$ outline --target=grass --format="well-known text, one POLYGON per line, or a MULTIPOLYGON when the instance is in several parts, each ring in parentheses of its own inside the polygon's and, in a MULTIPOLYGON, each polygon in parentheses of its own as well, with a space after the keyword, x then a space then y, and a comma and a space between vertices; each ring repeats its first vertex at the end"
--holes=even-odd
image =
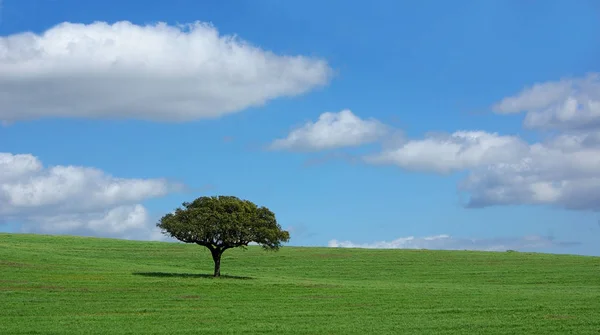
POLYGON ((222 279, 211 278, 212 260, 208 251, 196 245, 59 236, 0 234, 0 334, 366 334, 600 334, 600 258, 591 257, 510 252, 501 253, 458 251, 398 250, 370 250, 284 247, 278 253, 268 253, 255 246, 245 250, 227 250, 222 259, 222 279))

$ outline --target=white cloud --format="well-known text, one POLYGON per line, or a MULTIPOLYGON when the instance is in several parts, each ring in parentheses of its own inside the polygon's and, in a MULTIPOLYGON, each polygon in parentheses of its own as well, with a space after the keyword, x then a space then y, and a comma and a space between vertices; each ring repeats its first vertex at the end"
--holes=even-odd
POLYGON ((476 169, 461 183, 460 188, 470 193, 469 207, 483 207, 493 205, 532 204, 547 204, 570 209, 587 210, 600 210, 600 147, 597 134, 585 134, 583 135, 562 135, 544 143, 537 143, 530 146, 528 154, 523 158, 517 161, 495 164, 476 169))
POLYGON ((362 119, 355 115, 349 110, 343 110, 337 113, 328 112, 321 114, 316 122, 308 122, 302 126, 291 131, 286 138, 276 140, 271 144, 270 148, 274 150, 309 151, 315 151, 355 146, 376 141, 388 133, 388 127, 374 119, 362 119))
POLYGON ((6 220, 21 223, 23 231, 33 231, 51 233, 62 233, 133 238, 142 236, 155 238, 154 230, 146 209, 139 203, 147 199, 162 196, 170 192, 181 189, 181 185, 171 183, 163 179, 127 179, 114 177, 94 168, 74 166, 58 166, 44 167, 38 158, 28 154, 15 155, 8 153, 0 153, 0 215, 6 220))
POLYGON ((151 218, 144 206, 138 204, 115 207, 104 211, 63 214, 47 216, 40 215, 30 216, 27 217, 21 231, 28 232, 60 234, 83 235, 126 238, 133 239, 157 239, 158 237, 150 225, 151 218))
POLYGON ((467 203, 468 207, 482 207, 494 205, 537 204, 549 205, 576 210, 600 211, 600 82, 598 74, 590 74, 584 78, 566 79, 554 82, 540 83, 525 89, 517 96, 504 99, 495 106, 496 111, 504 113, 526 111, 525 126, 532 128, 557 129, 561 131, 542 142, 530 144, 526 153, 517 159, 507 160, 481 166, 472 170, 470 175, 460 185, 460 189, 469 193, 470 197, 467 203))
POLYGON ((552 82, 539 83, 525 89, 515 96, 505 98, 492 108, 498 113, 510 113, 527 112, 524 123, 527 128, 554 129, 587 129, 600 127, 600 74, 593 73, 581 78, 564 79, 552 82))
POLYGON ((393 164, 407 170, 446 173, 456 171, 466 171, 470 174, 459 185, 460 190, 468 193, 469 199, 466 205, 470 207, 483 207, 497 205, 540 204, 580 210, 600 210, 600 132, 594 132, 558 135, 544 142, 529 144, 515 137, 479 132, 458 132, 448 136, 431 136, 421 140, 410 140, 397 148, 364 158, 367 163, 378 164, 393 164))
POLYGON ((440 173, 459 171, 469 172, 467 178, 459 184, 459 189, 468 194, 467 207, 483 207, 497 205, 518 205, 523 204, 546 205, 575 210, 600 211, 600 80, 598 75, 592 74, 584 78, 563 80, 555 82, 541 83, 525 89, 518 96, 505 98, 493 108, 500 113, 528 112, 525 121, 526 125, 535 128, 554 128, 559 130, 540 142, 529 143, 515 136, 507 136, 479 131, 461 131, 448 135, 429 135, 422 139, 406 140, 377 154, 363 157, 364 162, 375 164, 393 164, 407 170, 440 173))
POLYGON ((518 138, 511 136, 502 136, 479 131, 460 131, 449 135, 444 134, 436 135, 430 135, 423 139, 406 141, 395 148, 388 149, 378 154, 366 156, 365 161, 372 164, 394 164, 408 170, 444 173, 467 169, 483 165, 515 160, 522 156, 527 149, 527 144, 518 138))
POLYGON ((328 242, 328 247, 355 248, 392 249, 434 249, 457 250, 473 250, 496 251, 515 250, 532 249, 574 245, 578 243, 555 241, 551 238, 539 236, 530 236, 518 238, 501 238, 479 239, 456 238, 448 235, 436 235, 438 236, 420 237, 403 237, 390 241, 382 241, 370 243, 355 243, 348 241, 342 241, 332 240, 328 242))
POLYGON ((328 82, 332 72, 326 61, 302 56, 278 55, 254 46, 234 36, 223 36, 212 26, 199 22, 186 26, 174 27, 161 23, 153 25, 140 26, 127 22, 108 23, 98 22, 89 25, 62 23, 40 34, 24 33, 0 37, 0 120, 7 122, 48 117, 125 118, 167 121, 183 121, 215 117, 239 111, 251 106, 258 106, 278 97, 299 95, 328 82))
POLYGON ((24 154, 15 155, 8 153, 0 153, 0 170, 3 174, 0 174, 0 182, 4 182, 24 178, 39 172, 44 168, 41 163, 35 156, 24 154))

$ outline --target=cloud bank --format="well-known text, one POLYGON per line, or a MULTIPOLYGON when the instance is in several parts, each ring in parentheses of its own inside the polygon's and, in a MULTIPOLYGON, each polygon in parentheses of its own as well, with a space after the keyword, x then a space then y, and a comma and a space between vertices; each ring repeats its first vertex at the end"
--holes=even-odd
POLYGON ((332 72, 325 60, 296 55, 278 55, 250 44, 234 36, 221 35, 212 25, 199 22, 183 26, 170 26, 164 23, 142 26, 125 21, 112 24, 101 22, 86 24, 62 23, 40 34, 24 33, 0 37, 0 121, 8 122, 53 117, 136 119, 179 122, 216 117, 240 111, 251 106, 260 106, 273 99, 299 95, 328 83, 332 72))
POLYGON ((383 241, 361 244, 348 241, 342 241, 332 240, 328 242, 328 247, 353 248, 386 249, 427 249, 450 250, 467 250, 498 251, 532 249, 555 247, 566 247, 575 245, 578 243, 570 242, 560 242, 547 237, 537 236, 531 236, 516 238, 503 238, 475 239, 457 238, 447 235, 437 235, 426 237, 403 237, 390 241, 383 241))
POLYGON ((27 154, 0 153, 0 216, 6 221, 19 223, 23 232, 59 233, 113 237, 148 239, 161 239, 160 234, 155 228, 146 208, 141 204, 144 200, 163 196, 169 193, 181 190, 182 186, 163 179, 128 179, 114 177, 98 169, 78 166, 55 166, 45 167, 37 157, 27 154))

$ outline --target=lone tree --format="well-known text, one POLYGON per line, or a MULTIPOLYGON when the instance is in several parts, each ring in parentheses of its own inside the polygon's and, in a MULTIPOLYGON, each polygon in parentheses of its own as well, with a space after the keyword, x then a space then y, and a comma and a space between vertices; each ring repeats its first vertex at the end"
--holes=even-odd
POLYGON ((183 207, 163 216, 157 226, 167 235, 186 243, 195 243, 210 250, 214 263, 214 277, 220 276, 220 263, 223 252, 228 249, 238 247, 246 247, 251 241, 260 245, 266 250, 278 250, 282 242, 289 242, 289 232, 282 230, 277 222, 274 213, 265 207, 260 207, 247 200, 242 200, 233 196, 216 196, 214 197, 200 197, 190 203, 184 202, 183 207))

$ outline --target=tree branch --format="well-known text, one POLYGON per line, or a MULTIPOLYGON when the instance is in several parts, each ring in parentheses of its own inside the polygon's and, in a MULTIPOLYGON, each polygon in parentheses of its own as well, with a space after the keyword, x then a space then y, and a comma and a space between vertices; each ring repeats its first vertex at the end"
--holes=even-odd
POLYGON ((207 247, 211 252, 215 250, 216 248, 210 243, 205 242, 201 241, 198 241, 195 243, 201 246, 207 247))

